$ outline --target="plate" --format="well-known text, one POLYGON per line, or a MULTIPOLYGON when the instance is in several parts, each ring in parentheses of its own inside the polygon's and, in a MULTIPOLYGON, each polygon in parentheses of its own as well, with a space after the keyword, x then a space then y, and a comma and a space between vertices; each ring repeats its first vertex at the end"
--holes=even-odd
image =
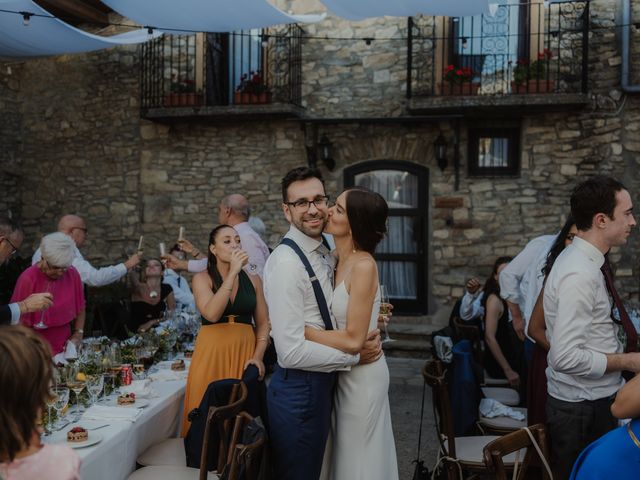
POLYGON ((83 448, 87 447, 92 446, 100 442, 103 438, 101 434, 89 431, 89 437, 86 441, 80 442, 70 442, 66 441, 66 430, 64 433, 64 437, 61 441, 55 442, 60 444, 64 444, 72 448, 77 449, 83 448))
POLYGON ((145 399, 136 399, 135 403, 131 404, 118 404, 117 402, 117 398, 113 400, 113 406, 115 406, 123 408, 143 408, 149 405, 150 401, 145 399))

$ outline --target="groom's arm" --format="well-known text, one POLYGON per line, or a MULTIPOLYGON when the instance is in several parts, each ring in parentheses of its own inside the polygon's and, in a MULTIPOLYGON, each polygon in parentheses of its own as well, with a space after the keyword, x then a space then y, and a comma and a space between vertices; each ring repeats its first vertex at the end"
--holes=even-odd
POLYGON ((359 355, 350 355, 333 348, 306 340, 304 335, 305 321, 305 293, 308 277, 298 258, 287 258, 274 252, 268 261, 264 274, 264 291, 268 306, 272 329, 271 333, 278 356, 278 362, 281 367, 323 372, 329 372, 357 364, 359 359, 359 355))

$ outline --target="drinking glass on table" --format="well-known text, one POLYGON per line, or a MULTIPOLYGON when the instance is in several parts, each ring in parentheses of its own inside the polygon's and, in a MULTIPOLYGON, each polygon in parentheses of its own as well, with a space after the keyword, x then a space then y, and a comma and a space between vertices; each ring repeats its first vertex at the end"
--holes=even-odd
POLYGON ((57 414, 57 420, 54 426, 56 425, 60 425, 62 421, 61 414, 68 404, 69 400, 70 393, 69 388, 62 386, 56 386, 52 388, 52 393, 54 396, 54 400, 53 407, 57 414))
POLYGON ((76 415, 76 419, 80 417, 81 412, 80 397, 79 399, 80 394, 85 387, 85 383, 86 377, 80 370, 79 365, 75 364, 70 364, 67 370, 67 387, 72 390, 75 394, 76 402, 76 407, 75 411, 76 415))
POLYGON ((389 315, 391 312, 391 308, 389 302, 388 292, 386 286, 381 284, 380 287, 380 294, 381 296, 379 313, 382 318, 384 326, 384 331, 385 335, 382 341, 384 343, 394 341, 394 340, 390 338, 387 327, 388 323, 389 315))
POLYGON ((53 424, 51 412, 54 407, 56 396, 54 392, 50 391, 46 401, 47 411, 47 420, 43 424, 44 436, 48 436, 51 435, 52 431, 53 424))
POLYGON ((86 380, 86 387, 89 394, 92 405, 96 403, 99 396, 103 389, 104 385, 104 377, 102 373, 91 375, 87 375, 86 380))

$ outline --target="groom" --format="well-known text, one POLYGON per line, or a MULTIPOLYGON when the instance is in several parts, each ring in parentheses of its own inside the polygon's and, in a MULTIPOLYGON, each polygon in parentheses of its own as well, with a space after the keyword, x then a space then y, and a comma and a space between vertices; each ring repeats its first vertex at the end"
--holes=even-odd
POLYGON ((325 306, 330 306, 333 293, 333 271, 336 261, 322 242, 321 234, 328 218, 328 197, 325 192, 323 179, 318 171, 305 167, 299 167, 288 172, 282 180, 283 211, 291 227, 282 243, 272 253, 266 263, 264 273, 264 290, 272 326, 272 334, 278 358, 278 364, 270 382, 267 396, 271 441, 276 477, 280 480, 315 480, 319 478, 329 428, 336 371, 345 370, 358 363, 368 363, 378 358, 381 353, 378 331, 372 332, 360 355, 350 355, 327 346, 305 340, 304 329, 306 325, 324 329, 336 329, 334 320, 325 306), (314 273, 304 266, 304 256, 314 273))

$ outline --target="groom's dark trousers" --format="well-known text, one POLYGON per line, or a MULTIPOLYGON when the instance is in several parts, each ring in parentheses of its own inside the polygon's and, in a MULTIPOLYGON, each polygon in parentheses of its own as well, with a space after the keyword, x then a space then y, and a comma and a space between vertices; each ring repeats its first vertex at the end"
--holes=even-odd
POLYGON ((275 477, 279 480, 317 480, 320 475, 327 436, 329 431, 333 396, 336 373, 325 373, 283 368, 277 365, 268 388, 267 396, 272 454, 275 471, 275 477))

